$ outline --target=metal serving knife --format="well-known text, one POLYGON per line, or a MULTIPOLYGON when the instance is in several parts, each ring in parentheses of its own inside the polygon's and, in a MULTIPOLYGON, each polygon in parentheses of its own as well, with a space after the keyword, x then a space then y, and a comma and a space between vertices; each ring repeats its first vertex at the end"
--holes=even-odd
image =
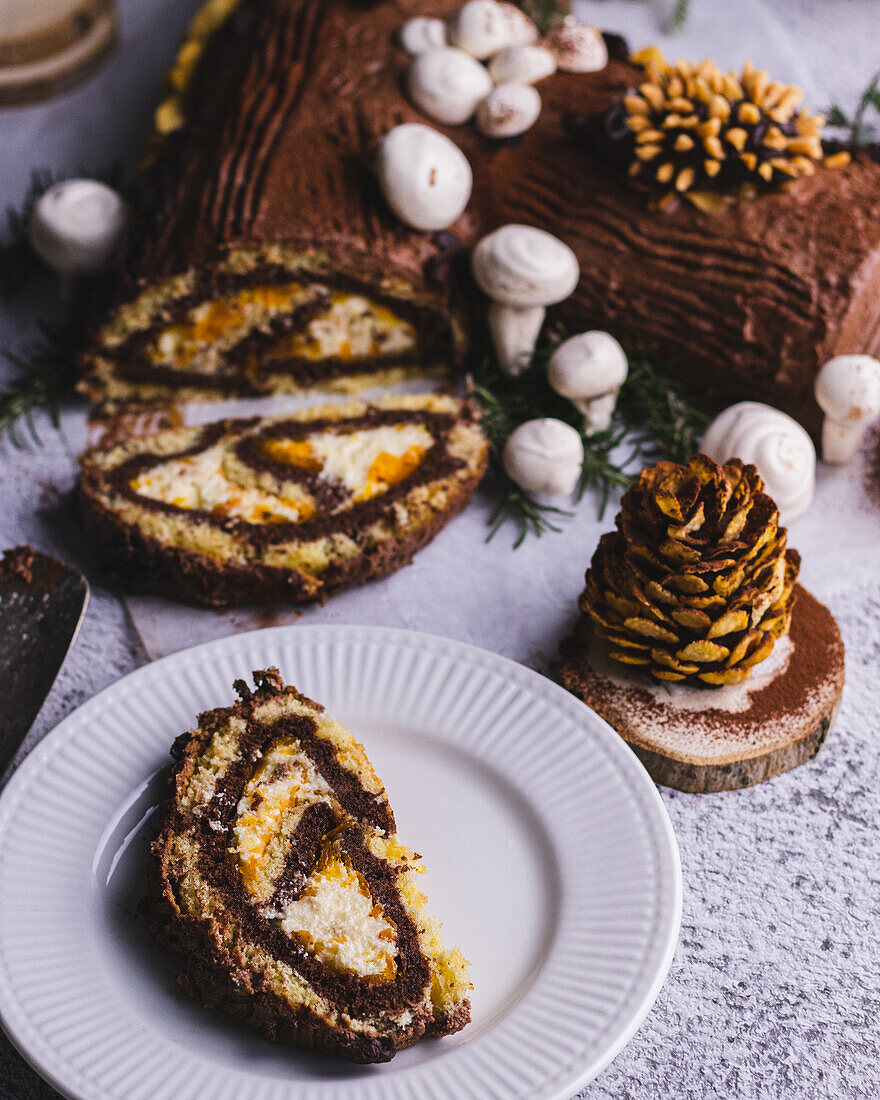
POLYGON ((19 547, 4 553, 0 565, 0 776, 4 772, 34 721, 76 637, 88 602, 89 586, 82 573, 61 561, 27 547, 19 547))

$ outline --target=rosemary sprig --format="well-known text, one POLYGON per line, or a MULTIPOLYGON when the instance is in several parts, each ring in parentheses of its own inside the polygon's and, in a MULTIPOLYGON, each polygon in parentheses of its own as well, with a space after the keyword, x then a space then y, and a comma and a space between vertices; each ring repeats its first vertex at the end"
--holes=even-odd
POLYGON ((578 502, 588 490, 597 493, 600 518, 604 513, 613 491, 627 488, 634 479, 634 469, 663 457, 685 462, 696 450, 710 419, 683 385, 672 380, 647 352, 629 356, 629 374, 622 389, 612 425, 607 431, 587 433, 583 417, 570 402, 556 394, 547 381, 546 364, 554 348, 569 334, 560 326, 543 335, 529 368, 516 378, 502 371, 494 356, 487 352, 469 383, 469 391, 482 410, 482 424, 489 441, 491 480, 498 501, 489 522, 489 540, 510 520, 518 528, 513 547, 519 547, 527 536, 561 531, 561 523, 574 513, 539 501, 515 484, 504 471, 501 454, 513 429, 533 418, 554 417, 572 425, 581 434, 585 456, 575 498, 578 502), (615 458, 625 446, 626 458, 615 458))
POLYGON ((16 428, 22 420, 34 442, 40 442, 33 414, 40 407, 46 407, 52 421, 57 426, 58 403, 73 393, 76 379, 74 363, 81 336, 80 326, 74 323, 37 322, 38 336, 20 352, 4 350, 0 353, 17 371, 8 389, 0 390, 0 439, 6 432, 15 447, 23 447, 23 439, 16 428))
POLYGON ((666 34, 674 34, 682 30, 687 20, 690 4, 690 0, 676 0, 674 8, 665 24, 663 29, 666 34))
POLYGON ((873 76, 860 97, 854 113, 851 118, 839 105, 833 104, 826 113, 829 124, 848 131, 848 140, 855 144, 872 142, 880 139, 880 127, 875 123, 869 124, 864 120, 869 108, 880 116, 880 69, 873 76))

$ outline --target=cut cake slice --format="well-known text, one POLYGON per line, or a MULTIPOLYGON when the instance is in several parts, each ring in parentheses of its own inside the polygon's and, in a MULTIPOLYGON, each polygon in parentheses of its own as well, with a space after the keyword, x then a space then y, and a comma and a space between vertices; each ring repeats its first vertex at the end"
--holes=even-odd
POLYGON ((420 395, 315 407, 286 417, 221 421, 202 427, 174 428, 93 449, 84 456, 81 489, 86 519, 100 560, 131 589, 159 593, 204 606, 307 601, 384 576, 401 567, 467 504, 487 465, 487 444, 470 403, 445 395, 420 395))
POLYGON ((251 1025, 272 1041, 319 1050, 359 1063, 380 1062, 427 1036, 442 1036, 461 1029, 470 1019, 468 964, 458 948, 444 949, 437 924, 423 911, 426 899, 419 889, 420 857, 398 841, 388 799, 360 744, 318 705, 284 684, 276 668, 254 673, 256 692, 237 680, 239 703, 200 715, 198 726, 175 742, 176 769, 149 864, 151 925, 158 940, 186 957, 180 983, 193 998, 251 1025))

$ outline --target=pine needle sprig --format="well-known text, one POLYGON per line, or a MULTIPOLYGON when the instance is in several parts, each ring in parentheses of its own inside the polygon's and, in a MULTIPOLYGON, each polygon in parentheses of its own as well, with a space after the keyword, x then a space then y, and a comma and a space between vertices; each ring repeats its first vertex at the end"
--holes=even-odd
POLYGON ((490 485, 498 500, 490 519, 487 542, 510 520, 517 529, 513 548, 519 547, 528 536, 560 531, 562 522, 573 515, 572 511, 546 504, 519 487, 505 472, 502 460, 504 447, 512 432, 522 423, 537 418, 552 417, 568 423, 578 431, 584 446, 584 461, 574 499, 578 503, 589 490, 598 496, 599 516, 603 516, 613 492, 630 487, 642 465, 662 457, 684 462, 696 451, 710 418, 686 387, 674 381, 652 355, 645 352, 629 356, 629 371, 609 430, 587 433, 583 415, 548 385, 546 364, 557 345, 571 334, 559 324, 542 335, 530 366, 516 378, 503 371, 491 351, 485 354, 468 382, 468 391, 481 409, 482 425, 490 446, 490 485))
POLYGON ((877 141, 880 137, 880 126, 876 120, 870 124, 865 119, 870 109, 880 117, 880 69, 873 76, 863 92, 851 117, 838 104, 833 104, 826 112, 829 125, 845 130, 849 141, 855 144, 863 144, 877 141))
POLYGON ((521 0, 520 7, 533 21, 542 35, 546 34, 571 14, 571 0, 521 0))
POLYGON ((46 408, 53 423, 57 426, 59 402, 74 393, 76 377, 75 360, 81 336, 79 326, 73 324, 37 322, 38 336, 22 350, 15 352, 3 349, 0 353, 17 371, 8 388, 0 391, 0 439, 6 433, 15 447, 23 447, 24 441, 18 429, 19 422, 23 421, 32 440, 39 444, 40 440, 34 418, 35 411, 42 407, 46 408))
POLYGON ((709 424, 710 418, 686 386, 673 380, 667 366, 666 370, 655 364, 654 356, 649 352, 629 356, 629 372, 620 394, 617 411, 638 443, 638 454, 640 458, 653 460, 665 458, 685 464, 697 450, 699 443, 709 424))

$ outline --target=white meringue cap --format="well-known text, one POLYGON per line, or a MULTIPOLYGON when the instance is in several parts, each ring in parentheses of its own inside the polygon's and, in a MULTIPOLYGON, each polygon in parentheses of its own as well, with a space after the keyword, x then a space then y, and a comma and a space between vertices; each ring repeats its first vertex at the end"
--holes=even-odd
POLYGON ((447 24, 441 19, 421 16, 410 19, 401 27, 398 35, 400 43, 407 52, 414 56, 431 49, 441 48, 448 45, 447 24))
POLYGON ((552 388, 561 395, 573 401, 595 398, 619 389, 627 377, 628 367, 626 355, 618 341, 609 333, 598 330, 591 330, 571 337, 560 344, 553 353, 547 365, 548 380, 552 388))
POLYGON ((503 451, 502 460, 506 472, 513 481, 528 492, 546 496, 562 496, 573 492, 580 476, 584 455, 583 445, 579 433, 567 423, 554 418, 543 418, 525 422, 516 428, 509 437, 503 451))
POLYGON ((765 484, 765 491, 776 502, 782 522, 789 522, 806 510, 812 500, 815 484, 816 453, 812 440, 804 428, 792 418, 779 410, 761 403, 748 401, 736 404, 723 411, 710 425, 701 442, 700 449, 720 464, 734 457, 756 467, 765 484))
POLYGON ((496 0, 468 0, 449 21, 448 28, 450 41, 476 58, 485 60, 511 45, 537 41, 537 32, 531 20, 512 5, 500 3, 496 0))
POLYGON ((493 83, 486 68, 469 54, 454 46, 425 50, 413 59, 407 77, 408 94, 416 107, 435 121, 449 125, 463 124, 472 117, 478 105, 492 90, 493 83))
POLYGON ((44 261, 61 275, 95 275, 106 267, 120 246, 127 226, 128 214, 126 203, 115 190, 101 182, 89 179, 75 179, 56 183, 36 201, 29 229, 29 236, 33 248, 44 261))
POLYGON ((418 123, 408 123, 394 128, 381 139, 376 156, 375 169, 380 188, 389 206, 401 221, 414 228, 425 231, 442 230, 456 220, 464 210, 470 198, 472 187, 472 170, 464 154, 448 137, 429 127, 418 123))
POLYGON ((880 412, 880 361, 870 356, 862 354, 847 354, 831 358, 820 370, 815 381, 815 394, 818 403, 828 417, 838 423, 854 426, 870 423, 880 412))
POLYGON ((550 51, 539 45, 521 45, 507 48, 492 59, 489 65, 489 71, 493 80, 498 84, 513 82, 533 84, 553 74, 557 70, 556 60, 550 51))
POLYGON ((543 230, 529 226, 510 224, 497 229, 482 239, 472 251, 472 269, 475 280, 482 291, 494 301, 519 307, 554 304, 567 298, 576 288, 579 278, 579 264, 573 251, 562 241, 543 230))
POLYGON ((596 28, 569 18, 565 22, 551 30, 543 40, 543 44, 554 55, 560 72, 581 73, 600 71, 608 65, 608 50, 601 32, 596 28))
POLYGON ((504 138, 513 137, 526 132, 537 120, 541 111, 541 96, 530 84, 510 82, 498 84, 478 106, 476 114, 476 124, 481 133, 491 138, 504 138))

